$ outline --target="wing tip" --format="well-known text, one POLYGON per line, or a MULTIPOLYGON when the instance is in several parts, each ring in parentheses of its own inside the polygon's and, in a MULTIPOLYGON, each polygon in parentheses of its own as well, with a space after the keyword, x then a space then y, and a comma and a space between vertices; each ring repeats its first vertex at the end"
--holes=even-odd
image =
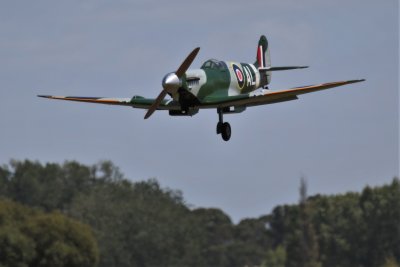
POLYGON ((355 80, 351 80, 347 82, 349 83, 354 83, 363 82, 367 80, 365 79, 357 79, 355 80))
POLYGON ((51 98, 51 96, 49 95, 37 95, 37 97, 46 98, 51 98))

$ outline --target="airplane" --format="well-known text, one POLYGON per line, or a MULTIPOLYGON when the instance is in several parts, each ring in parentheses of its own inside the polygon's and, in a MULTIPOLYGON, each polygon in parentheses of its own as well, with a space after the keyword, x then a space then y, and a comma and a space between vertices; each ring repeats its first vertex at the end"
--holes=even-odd
POLYGON ((231 138, 231 125, 223 120, 223 114, 241 113, 248 107, 284 102, 298 99, 298 95, 309 93, 354 83, 365 81, 364 79, 342 81, 297 87, 284 90, 271 90, 267 87, 271 81, 271 72, 278 71, 308 68, 308 66, 295 66, 275 67, 271 66, 269 45, 266 37, 262 35, 259 40, 256 55, 256 60, 254 64, 223 61, 212 59, 205 61, 199 69, 188 69, 201 49, 196 47, 186 58, 176 71, 166 74, 162 80, 162 90, 156 98, 147 98, 136 95, 130 98, 87 97, 65 96, 37 95, 40 97, 54 99, 114 105, 128 106, 147 110, 144 119, 148 119, 156 110, 168 110, 170 116, 193 116, 201 109, 216 109, 218 114, 218 121, 215 133, 220 134, 225 142, 231 138), (168 94, 170 99, 165 99, 168 94))

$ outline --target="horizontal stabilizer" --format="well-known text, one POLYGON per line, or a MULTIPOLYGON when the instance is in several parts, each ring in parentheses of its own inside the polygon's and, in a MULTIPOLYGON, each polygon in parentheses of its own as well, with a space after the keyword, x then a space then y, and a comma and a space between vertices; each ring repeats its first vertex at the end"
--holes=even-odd
POLYGON ((280 71, 284 70, 301 69, 308 68, 308 66, 285 66, 283 67, 269 67, 261 68, 257 69, 261 72, 262 71, 280 71))
POLYGON ((260 68, 257 70, 262 71, 272 71, 287 70, 304 69, 308 68, 308 66, 287 66, 285 67, 274 67, 264 68, 260 68))

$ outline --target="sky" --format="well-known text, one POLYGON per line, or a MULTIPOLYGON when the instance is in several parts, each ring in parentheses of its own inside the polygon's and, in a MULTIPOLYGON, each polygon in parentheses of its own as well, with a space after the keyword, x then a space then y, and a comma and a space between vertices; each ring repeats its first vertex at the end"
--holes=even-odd
POLYGON ((214 207, 222 209, 236 222, 244 218, 268 214, 277 205, 298 202, 300 178, 305 177, 308 183, 308 194, 334 194, 361 190, 365 185, 376 186, 391 182, 399 173, 399 1, 352 0, 348 1, 295 0, 243 1, 180 1, 77 0, 65 1, 39 0, 35 1, 0 1, 0 164, 6 164, 12 159, 62 163, 66 160, 76 160, 85 164, 94 164, 102 160, 111 160, 133 182, 155 177, 163 187, 181 190, 189 207, 214 207), (232 126, 232 139, 226 143, 214 132, 218 118, 215 110, 202 110, 194 117, 169 117, 167 112, 157 112, 148 120, 142 119, 146 111, 123 107, 67 102, 36 98, 38 94, 112 97, 157 96, 161 90, 161 81, 165 74, 175 70, 194 47, 201 46, 201 51, 190 68, 198 68, 209 58, 251 63, 255 61, 257 41, 263 33, 269 38, 272 66, 309 65, 309 69, 273 73, 270 89, 275 90, 326 82, 366 78, 365 82, 300 96, 296 101, 249 108, 243 113, 223 116, 232 126))

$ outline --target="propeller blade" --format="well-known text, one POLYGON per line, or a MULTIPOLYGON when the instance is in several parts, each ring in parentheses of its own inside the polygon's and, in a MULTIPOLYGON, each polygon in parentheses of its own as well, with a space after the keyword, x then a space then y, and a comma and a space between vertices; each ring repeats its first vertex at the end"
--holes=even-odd
POLYGON ((159 106, 165 97, 168 92, 167 90, 172 88, 173 89, 179 89, 173 87, 179 87, 180 79, 185 73, 190 66, 197 55, 201 47, 197 47, 189 54, 183 62, 175 73, 176 76, 173 80, 171 75, 167 75, 164 81, 163 82, 163 86, 164 88, 158 96, 154 102, 149 108, 144 118, 145 119, 149 118, 159 106), (169 76, 170 80, 166 78, 169 76))
POLYGON ((175 73, 178 77, 179 78, 181 78, 185 73, 190 66, 197 55, 200 49, 200 47, 197 47, 191 52, 183 62, 175 73))
POLYGON ((166 90, 162 90, 160 94, 158 96, 155 101, 150 107, 147 112, 144 118, 145 119, 149 118, 154 112, 158 107, 162 101, 165 97, 167 93, 167 91, 166 90))

